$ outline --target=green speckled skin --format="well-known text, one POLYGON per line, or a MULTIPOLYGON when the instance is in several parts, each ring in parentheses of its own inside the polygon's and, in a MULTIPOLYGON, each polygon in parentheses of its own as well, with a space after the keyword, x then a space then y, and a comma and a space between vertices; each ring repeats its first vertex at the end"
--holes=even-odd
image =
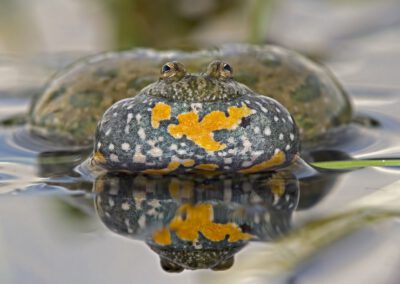
POLYGON ((281 172, 277 174, 249 175, 245 177, 227 176, 221 176, 210 178, 184 175, 182 176, 157 178, 144 175, 132 175, 120 173, 109 173, 97 178, 94 187, 96 193, 95 204, 99 215, 104 224, 112 231, 126 237, 145 241, 148 246, 160 256, 162 268, 170 272, 179 272, 185 269, 206 269, 221 270, 229 268, 233 263, 233 256, 251 240, 256 241, 271 241, 287 233, 290 228, 291 215, 297 206, 299 198, 298 181, 288 172, 281 172), (210 223, 223 225, 230 224, 243 234, 250 234, 247 238, 230 241, 228 234, 221 236, 218 242, 209 238, 210 234, 199 231, 196 240, 183 239, 178 233, 180 227, 185 225, 184 230, 195 228, 199 219, 193 223, 191 218, 178 210, 184 206, 212 208, 212 217, 210 223), (160 244, 153 236, 162 228, 168 228, 171 233, 171 240, 169 244, 160 244), (182 225, 173 225, 177 217, 189 221, 182 225))
POLYGON ((91 146, 97 123, 106 109, 119 100, 137 95, 142 88, 158 79, 160 66, 167 61, 178 60, 184 64, 189 72, 202 72, 213 59, 219 59, 230 63, 235 69, 234 79, 246 85, 255 92, 275 99, 288 108, 299 127, 302 140, 306 143, 323 136, 327 131, 350 122, 352 113, 349 101, 344 91, 329 71, 297 53, 279 47, 271 46, 227 45, 219 48, 194 52, 169 51, 159 52, 148 49, 137 49, 116 53, 106 53, 83 60, 61 72, 50 81, 45 91, 32 108, 30 127, 34 133, 44 136, 55 141, 59 144, 85 146, 91 146))

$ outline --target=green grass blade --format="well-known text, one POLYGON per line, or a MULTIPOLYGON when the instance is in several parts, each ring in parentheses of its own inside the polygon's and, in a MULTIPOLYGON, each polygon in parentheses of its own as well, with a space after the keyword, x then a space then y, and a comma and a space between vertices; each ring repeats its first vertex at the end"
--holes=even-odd
POLYGON ((400 159, 391 159, 387 160, 383 159, 375 159, 377 160, 371 159, 373 160, 353 160, 337 161, 317 162, 311 163, 312 166, 320 168, 329 169, 334 169, 338 170, 347 169, 354 169, 368 167, 400 167, 400 159))

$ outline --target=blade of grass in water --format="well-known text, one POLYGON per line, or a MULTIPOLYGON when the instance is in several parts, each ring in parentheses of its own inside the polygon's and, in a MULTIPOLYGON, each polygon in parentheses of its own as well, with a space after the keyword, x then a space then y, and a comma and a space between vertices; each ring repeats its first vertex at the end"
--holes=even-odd
POLYGON ((339 161, 317 162, 311 163, 312 166, 320 168, 329 169, 334 169, 338 170, 345 169, 352 169, 368 167, 400 167, 400 159, 393 159, 387 160, 383 159, 381 160, 353 160, 339 161))
POLYGON ((324 248, 348 235, 362 228, 376 224, 382 221, 400 217, 400 179, 398 181, 356 201, 344 207, 337 213, 314 220, 309 222, 297 229, 287 236, 272 244, 266 245, 264 249, 257 248, 251 255, 251 259, 247 259, 234 267, 229 273, 220 277, 214 278, 212 283, 266 283, 266 279, 274 279, 279 278, 294 269, 308 258, 314 255, 324 248))

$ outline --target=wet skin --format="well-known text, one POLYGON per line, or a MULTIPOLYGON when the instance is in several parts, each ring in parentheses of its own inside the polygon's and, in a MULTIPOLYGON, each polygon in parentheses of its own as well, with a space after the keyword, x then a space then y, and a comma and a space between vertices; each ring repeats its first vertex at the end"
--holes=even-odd
POLYGON ((227 63, 218 60, 211 63, 204 74, 189 74, 181 63, 174 61, 163 65, 160 79, 142 90, 137 96, 117 102, 106 111, 99 124, 96 132, 95 145, 91 161, 95 165, 107 170, 120 171, 141 172, 151 174, 163 174, 198 171, 252 173, 285 167, 296 158, 299 151, 300 140, 295 122, 287 110, 275 100, 257 94, 244 85, 234 80, 232 67, 227 63))

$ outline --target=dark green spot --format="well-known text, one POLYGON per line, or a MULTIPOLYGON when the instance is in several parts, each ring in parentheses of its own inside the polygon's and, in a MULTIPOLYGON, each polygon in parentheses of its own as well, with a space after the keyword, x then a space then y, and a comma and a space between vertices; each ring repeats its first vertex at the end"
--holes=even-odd
POLYGON ((306 80, 304 84, 299 88, 293 92, 292 91, 291 96, 295 101, 302 102, 309 102, 314 100, 320 97, 321 95, 321 91, 319 79, 314 75, 309 75, 306 80))

